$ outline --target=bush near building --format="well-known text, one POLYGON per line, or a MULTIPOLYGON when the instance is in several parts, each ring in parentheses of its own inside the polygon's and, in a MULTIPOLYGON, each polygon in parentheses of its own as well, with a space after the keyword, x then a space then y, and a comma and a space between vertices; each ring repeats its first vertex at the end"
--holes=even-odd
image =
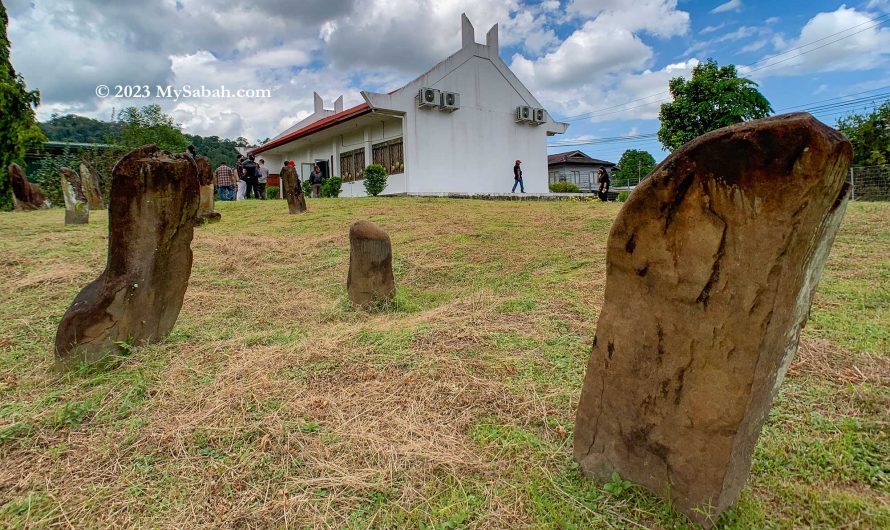
POLYGON ((386 186, 387 179, 387 175, 384 167, 379 164, 371 164, 364 169, 364 186, 366 191, 369 196, 376 196, 383 192, 386 186))
POLYGON ((569 182, 564 181, 560 181, 549 185, 550 191, 554 193, 580 193, 580 188, 576 184, 569 182))

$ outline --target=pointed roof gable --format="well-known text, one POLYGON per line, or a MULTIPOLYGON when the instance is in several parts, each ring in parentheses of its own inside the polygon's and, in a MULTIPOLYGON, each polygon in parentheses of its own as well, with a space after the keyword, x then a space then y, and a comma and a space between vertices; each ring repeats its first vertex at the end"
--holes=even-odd
POLYGON ((574 164, 616 166, 617 165, 611 162, 593 158, 578 150, 548 155, 548 165, 567 164, 574 164))

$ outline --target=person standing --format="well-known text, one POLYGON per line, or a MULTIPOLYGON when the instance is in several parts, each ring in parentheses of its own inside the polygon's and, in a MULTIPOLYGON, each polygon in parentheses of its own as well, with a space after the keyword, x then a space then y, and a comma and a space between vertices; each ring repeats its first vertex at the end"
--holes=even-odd
POLYGON ((197 156, 196 149, 194 145, 189 145, 186 150, 184 154, 185 154, 194 160, 197 156))
POLYGON ((320 197, 320 190, 322 182, 322 173, 319 166, 317 164, 310 173, 309 180, 311 188, 311 195, 314 199, 320 197))
POLYGON ((604 202, 608 200, 608 194, 610 186, 611 181, 608 173, 605 168, 601 167, 598 171, 598 195, 600 200, 604 202))
POLYGON ((243 163, 244 175, 244 179, 246 183, 245 199, 250 199, 252 194, 254 199, 259 199, 258 181, 259 175, 259 166, 254 160, 254 155, 248 155, 248 160, 243 163))
POLYGON ((265 163, 264 159, 260 159, 258 169, 259 173, 258 178, 258 190, 260 195, 260 199, 265 200, 266 198, 266 190, 269 173, 269 169, 265 167, 265 163))
POLYGON ((514 185, 511 192, 515 193, 517 185, 520 187, 521 193, 525 193, 520 160, 516 160, 513 170, 514 176, 514 185))
POLYGON ((229 201, 233 200, 233 196, 235 181, 233 169, 222 162, 216 170, 215 175, 216 184, 219 195, 219 200, 224 201, 229 201))
POLYGON ((237 191, 236 200, 241 201, 245 199, 246 187, 245 174, 243 165, 244 157, 243 155, 238 155, 235 167, 238 179, 237 182, 237 191))

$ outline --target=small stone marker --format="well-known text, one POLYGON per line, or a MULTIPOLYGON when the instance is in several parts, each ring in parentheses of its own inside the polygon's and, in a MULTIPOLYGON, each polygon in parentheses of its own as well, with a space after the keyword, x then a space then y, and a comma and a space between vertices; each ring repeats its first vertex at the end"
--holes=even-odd
POLYGON ((806 114, 797 113, 744 123, 705 134, 672 154, 633 192, 615 222, 608 241, 606 289, 577 413, 574 446, 575 457, 585 473, 607 481, 613 472, 668 498, 695 522, 710 527, 719 515, 736 501, 750 471, 752 453, 775 396, 795 352, 821 272, 844 213, 849 190, 845 182, 852 155, 851 145, 842 135, 806 114))
POLYGON ((63 166, 60 170, 61 185, 65 206, 65 225, 74 224, 87 224, 89 220, 90 206, 84 193, 80 176, 72 170, 63 166))
POLYGON ((80 173, 80 180, 83 192, 91 210, 99 210, 104 209, 104 201, 99 180, 98 175, 86 162, 82 162, 79 167, 80 173))
POLYGON ((44 196, 39 186, 28 181, 22 168, 13 162, 8 167, 8 173, 12 190, 14 209, 16 211, 29 211, 49 208, 51 205, 50 201, 44 196))
POLYGON ((386 232, 370 221, 357 221, 350 227, 350 259, 347 286, 349 299, 355 306, 366 307, 378 302, 387 302, 392 300, 395 294, 395 285, 392 270, 392 262, 391 241, 386 232))
POLYGON ((212 167, 209 158, 205 156, 199 156, 195 158, 200 186, 200 199, 197 216, 198 218, 198 224, 216 222, 221 219, 221 214, 214 212, 214 198, 213 175, 212 167))
POLYGON ((307 209, 305 196, 299 179, 296 172, 295 168, 289 166, 282 169, 280 175, 284 189, 284 196, 287 201, 290 214, 304 213, 307 209))
POLYGON ((173 155, 150 144, 132 151, 117 163, 113 170, 109 209, 109 239, 107 264, 103 273, 79 293, 62 318, 55 340, 55 353, 60 366, 82 360, 90 363, 116 351, 119 343, 147 344, 161 339, 173 328, 182 305, 192 266, 192 252, 190 247, 199 199, 199 185, 195 163, 185 155, 173 155))

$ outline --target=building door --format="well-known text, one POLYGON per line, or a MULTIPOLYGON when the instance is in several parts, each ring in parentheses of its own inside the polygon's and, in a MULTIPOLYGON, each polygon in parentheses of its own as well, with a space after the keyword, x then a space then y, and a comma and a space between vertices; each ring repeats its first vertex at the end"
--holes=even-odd
POLYGON ((328 160, 316 160, 315 163, 320 169, 322 174, 322 178, 325 179, 330 176, 330 164, 328 160))

